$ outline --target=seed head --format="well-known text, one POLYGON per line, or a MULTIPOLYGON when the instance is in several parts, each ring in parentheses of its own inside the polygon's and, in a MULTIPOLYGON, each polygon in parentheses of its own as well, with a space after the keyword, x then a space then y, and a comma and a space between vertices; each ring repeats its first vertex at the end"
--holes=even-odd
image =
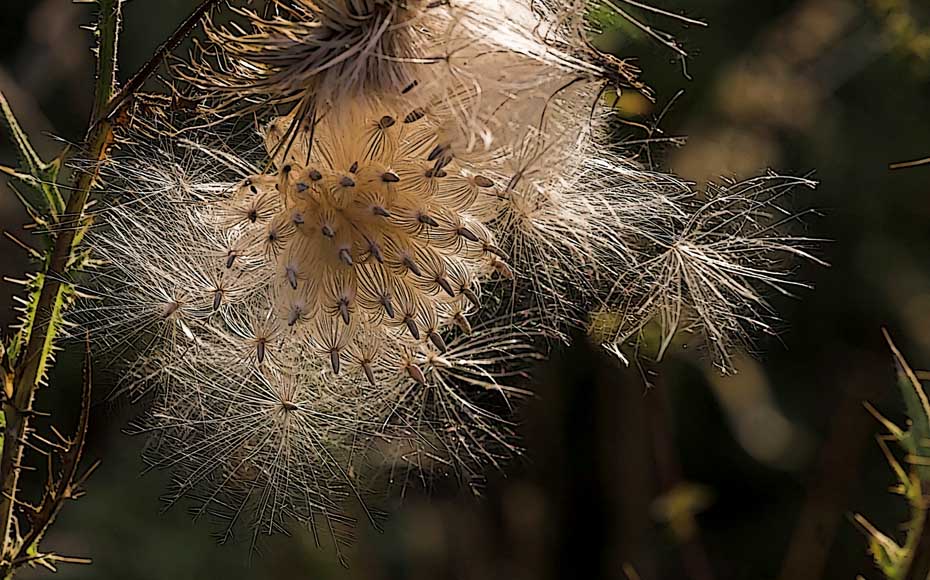
POLYGON ((618 353, 653 319, 663 325, 665 345, 679 330, 700 324, 720 364, 726 364, 726 345, 737 342, 768 313, 762 290, 791 287, 774 260, 780 255, 809 257, 799 241, 774 232, 785 220, 773 213, 788 186, 810 182, 769 178, 697 194, 684 182, 637 165, 599 137, 604 87, 637 86, 632 68, 591 48, 584 36, 583 5, 489 0, 434 2, 274 0, 264 15, 236 8, 249 29, 207 25, 208 44, 180 74, 196 88, 203 117, 171 110, 137 111, 133 123, 120 131, 121 150, 101 172, 110 203, 89 236, 105 266, 95 281, 83 313, 102 341, 130 363, 120 387, 151 403, 141 428, 156 435, 148 453, 151 464, 174 470, 173 498, 194 497, 204 512, 225 514, 232 524, 251 523, 254 534, 281 531, 290 519, 342 529, 344 502, 364 499, 367 483, 386 471, 399 482, 446 474, 476 485, 485 469, 520 451, 509 416, 512 400, 528 394, 527 368, 571 326, 587 325, 594 310, 613 312, 621 321, 598 335, 618 353), (244 113, 259 121, 257 132, 242 132, 244 113))

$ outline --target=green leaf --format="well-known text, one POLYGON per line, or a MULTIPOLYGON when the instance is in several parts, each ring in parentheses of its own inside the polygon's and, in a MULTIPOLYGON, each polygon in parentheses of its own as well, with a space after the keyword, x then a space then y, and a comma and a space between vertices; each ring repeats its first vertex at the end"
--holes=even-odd
POLYGON ((869 551, 873 558, 876 565, 888 580, 902 580, 907 571, 907 548, 898 545, 896 541, 878 530, 870 521, 860 514, 854 514, 852 519, 859 529, 869 538, 869 551))
POLYGON ((50 162, 43 161, 33 147, 28 137, 22 129, 4 95, 0 91, 0 110, 5 127, 16 147, 22 170, 0 166, 0 171, 27 185, 35 194, 30 202, 34 206, 40 206, 40 200, 42 209, 47 212, 52 220, 56 220, 65 207, 64 201, 57 183, 61 165, 61 157, 55 159, 50 162))
POLYGON ((4 123, 17 149, 21 161, 25 166, 26 171, 31 175, 35 175, 39 173, 45 165, 36 152, 24 131, 21 128, 8 102, 2 92, 0 92, 0 112, 2 115, 4 123))
POLYGON ((887 332, 883 330, 884 335, 893 354, 897 373, 898 384, 905 402, 906 412, 910 422, 910 429, 900 437, 899 442, 912 457, 910 459, 920 480, 924 482, 930 482, 930 429, 930 399, 916 375, 895 345, 887 332))

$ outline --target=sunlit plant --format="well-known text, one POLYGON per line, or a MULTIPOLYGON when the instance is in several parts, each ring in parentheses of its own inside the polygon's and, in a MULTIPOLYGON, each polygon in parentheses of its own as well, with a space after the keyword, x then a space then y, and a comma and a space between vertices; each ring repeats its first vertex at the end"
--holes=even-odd
POLYGON ((0 168, 14 179, 47 247, 28 250, 41 264, 24 282, 23 316, 3 351, 5 437, 0 464, 0 523, 5 529, 0 571, 6 577, 21 566, 75 561, 38 548, 64 502, 77 496, 86 476, 78 469, 88 418, 90 370, 84 374, 83 408, 75 437, 40 437, 30 426, 36 389, 44 383, 59 337, 65 330, 108 358, 120 378, 113 396, 130 397, 143 408, 139 430, 151 435, 146 460, 174 474, 167 500, 192 499, 196 513, 225 518, 224 539, 243 527, 253 540, 300 523, 341 543, 370 493, 449 476, 477 491, 489 469, 499 468, 520 451, 514 408, 533 392, 532 367, 580 329, 626 364, 646 350, 661 356, 682 333, 703 334, 709 355, 723 372, 731 371, 730 353, 773 326, 767 296, 804 286, 790 277, 792 258, 810 259, 806 239, 787 236, 784 227, 798 217, 781 203, 808 180, 771 175, 703 190, 640 163, 606 131, 616 113, 605 95, 633 91, 651 97, 634 64, 599 51, 589 38, 606 14, 618 15, 682 55, 673 39, 633 19, 629 8, 664 18, 677 16, 636 2, 542 2, 535 0, 338 1, 268 0, 262 3, 204 1, 126 85, 114 91, 121 1, 100 0, 95 107, 85 140, 68 165, 74 174, 68 197, 57 186, 62 162, 39 159, 2 97, 2 113, 22 159, 19 168, 0 168), (26 447, 49 455, 49 479, 40 505, 30 506, 17 497, 26 447), (140 88, 192 31, 196 48, 164 75, 169 91, 142 95, 140 88))
POLYGON ((256 536, 285 529, 294 520, 342 533, 347 501, 363 502, 374 477, 387 473, 393 481, 449 475, 478 487, 486 470, 520 451, 509 412, 515 400, 533 391, 526 371, 572 328, 585 328, 625 361, 650 324, 660 326, 660 354, 680 331, 704 331, 713 360, 729 371, 729 350, 759 330, 770 331, 767 291, 786 292, 799 285, 782 269, 786 256, 808 257, 802 240, 779 232, 794 216, 779 207, 784 195, 807 180, 769 176, 697 192, 680 180, 641 166, 604 137, 611 110, 604 91, 645 90, 632 64, 600 52, 589 42, 591 6, 583 2, 545 3, 527 0, 446 2, 329 2, 274 0, 261 9, 233 8, 234 24, 208 24, 190 60, 174 69, 177 97, 140 101, 118 133, 121 148, 104 167, 104 208, 89 241, 104 266, 92 281, 81 313, 96 338, 129 364, 119 389, 147 401, 143 430, 154 434, 147 456, 154 466, 171 468, 176 482, 169 499, 194 498, 200 512, 226 517, 229 535, 242 523, 256 536))

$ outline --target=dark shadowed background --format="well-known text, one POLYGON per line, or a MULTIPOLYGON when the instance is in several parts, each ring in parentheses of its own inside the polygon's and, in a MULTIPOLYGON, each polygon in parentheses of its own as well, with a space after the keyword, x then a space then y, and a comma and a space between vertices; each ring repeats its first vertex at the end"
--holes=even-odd
MULTIPOLYGON (((617 105, 625 118, 650 125, 662 117, 655 137, 688 136, 684 147, 652 146, 641 158, 696 182, 754 175, 767 169, 815 177, 821 185, 792 199, 796 209, 817 208, 800 234, 828 239, 818 252, 832 267, 801 266, 799 273, 814 289, 773 301, 784 317, 780 337, 759 340, 754 355, 739 356, 737 376, 722 378, 691 348, 678 347, 660 367, 630 370, 582 345, 558 353, 538 371, 540 398, 526 409, 527 458, 492 478, 481 499, 438 484, 432 494, 383 499, 389 515, 376 529, 362 523, 345 568, 331 549, 316 547, 306 532, 264 541, 250 554, 248 540, 217 546, 209 520, 193 523, 181 505, 162 513, 163 473, 141 474, 140 439, 121 434, 134 410, 101 402, 94 407, 88 456, 104 461, 80 501, 67 507, 45 544, 46 549, 95 559, 92 567, 64 567, 59 578, 357 578, 361 579, 536 578, 848 579, 879 576, 849 515, 862 512, 891 534, 907 516, 904 500, 887 492, 894 478, 873 440, 879 426, 861 405, 868 399, 900 424, 905 420, 881 326, 887 327, 917 369, 930 365, 930 165, 891 171, 888 164, 930 156, 930 9, 905 0, 650 0, 654 4, 710 23, 706 29, 640 12, 644 20, 674 34, 690 54, 685 68, 673 53, 627 23, 615 21, 599 41, 619 55, 637 57, 658 99, 655 104, 628 94, 617 105)), ((91 35, 79 27, 92 21, 91 7, 64 0, 4 0, 0 29, 0 86, 43 155, 52 155, 63 141, 80 141, 91 107, 91 35)), ((126 3, 120 79, 126 80, 195 5, 194 0, 135 0, 126 3)), ((61 417, 76 413, 79 353, 65 353, 37 404, 61 417)), ((0 273, 17 279, 30 267, 24 254, 5 240, 0 251, 0 273)), ((11 192, 0 194, 0 227, 18 232, 27 219, 11 192)), ((618 125, 618 139, 642 140, 646 135, 633 126, 618 125)), ((14 163, 10 142, 0 136, 0 163, 14 163)), ((15 287, 3 285, 0 298, 7 306, 15 287)), ((14 316, 4 305, 4 326, 14 316)))

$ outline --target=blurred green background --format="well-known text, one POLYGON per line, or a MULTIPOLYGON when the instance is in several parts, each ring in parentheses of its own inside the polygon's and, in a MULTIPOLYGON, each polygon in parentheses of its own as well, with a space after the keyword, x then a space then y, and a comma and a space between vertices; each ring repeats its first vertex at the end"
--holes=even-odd
MULTIPOLYGON (((526 408, 527 459, 492 477, 481 500, 438 484, 432 493, 383 498, 388 515, 376 530, 362 522, 345 568, 331 549, 315 547, 306 532, 266 540, 250 555, 247 538, 219 547, 209 521, 193 523, 181 505, 162 513, 163 473, 140 474, 142 440, 122 434, 134 410, 102 402, 94 406, 88 457, 103 459, 82 500, 67 507, 45 544, 47 549, 95 559, 93 566, 62 568, 59 578, 250 578, 481 579, 592 578, 795 579, 879 577, 849 516, 862 511, 890 533, 906 518, 905 501, 887 492, 894 478, 873 440, 879 425, 861 406, 868 399, 901 424, 902 408, 880 327, 887 327, 916 368, 930 368, 930 166, 890 171, 888 164, 930 156, 930 10, 915 0, 650 0, 659 7, 710 23, 705 29, 630 8, 645 21, 673 34, 690 54, 685 64, 629 23, 614 21, 598 41, 619 55, 637 57, 658 99, 655 104, 628 94, 617 104, 623 117, 649 125, 661 117, 659 137, 688 136, 685 147, 653 146, 640 159, 699 182, 726 177, 748 177, 768 169, 815 177, 821 186, 792 200, 797 208, 817 208, 800 234, 829 239, 818 252, 832 267, 801 266, 799 272, 815 289, 774 301, 783 318, 780 337, 758 341, 756 356, 740 356, 738 375, 722 379, 690 348, 677 348, 670 359, 646 375, 656 388, 645 392, 642 377, 581 344, 556 355, 538 374, 542 399, 526 408)), ((0 25, 0 87, 44 156, 81 139, 91 106, 91 35, 79 27, 92 21, 91 7, 62 0, 5 0, 0 25)), ((125 80, 196 4, 193 0, 137 0, 126 3, 120 78, 125 80)), ((78 356, 65 354, 37 405, 62 417, 76 413, 78 356)), ((13 195, 0 195, 0 226, 16 233, 27 220, 13 195)), ((0 273, 16 278, 31 266, 11 242, 0 253, 0 273)), ((646 136, 632 126, 618 125, 617 139, 639 140, 646 136)), ((14 160, 9 142, 0 139, 0 162, 14 160)), ((4 285, 0 296, 5 306, 16 288, 4 285)), ((4 325, 14 316, 5 308, 4 325)))

